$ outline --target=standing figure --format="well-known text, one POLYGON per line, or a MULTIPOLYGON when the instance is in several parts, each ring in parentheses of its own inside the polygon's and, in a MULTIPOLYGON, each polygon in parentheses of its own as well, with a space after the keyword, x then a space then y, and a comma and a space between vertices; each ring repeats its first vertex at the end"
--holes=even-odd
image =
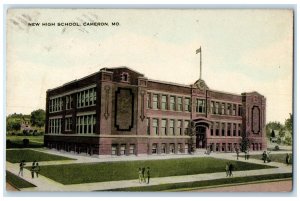
POLYGON ((233 176, 233 172, 232 174, 233 169, 233 165, 234 164, 230 163, 229 168, 229 176, 233 176))
POLYGON ((148 180, 147 179, 147 184, 151 183, 150 182, 150 169, 151 168, 147 167, 147 173, 146 171, 147 178, 148 180))
POLYGON ((290 156, 287 152, 286 159, 286 164, 289 165, 290 161, 290 156))
POLYGON ((238 148, 236 148, 237 160, 239 159, 239 152, 238 148))
POLYGON ((142 182, 146 183, 144 182, 146 182, 145 175, 145 167, 143 167, 142 170, 142 182))
POLYGON ((35 160, 32 164, 31 171, 32 180, 34 178, 35 166, 36 161, 35 160))
POLYGON ((229 164, 227 162, 225 168, 226 173, 226 177, 230 176, 229 175, 229 164))
POLYGON ((247 160, 249 160, 250 156, 249 150, 247 150, 247 160))
POLYGON ((21 161, 19 167, 20 165, 20 169, 18 175, 19 177, 20 173, 23 178, 23 170, 25 165, 26 165, 24 160, 21 161))
POLYGON ((142 173, 142 169, 140 167, 138 170, 139 183, 142 183, 143 182, 142 173))
POLYGON ((40 167, 38 162, 36 162, 35 167, 35 171, 37 179, 38 178, 39 170, 40 172, 40 167))
POLYGON ((267 155, 265 150, 262 155, 262 159, 264 162, 265 163, 267 159, 267 155))

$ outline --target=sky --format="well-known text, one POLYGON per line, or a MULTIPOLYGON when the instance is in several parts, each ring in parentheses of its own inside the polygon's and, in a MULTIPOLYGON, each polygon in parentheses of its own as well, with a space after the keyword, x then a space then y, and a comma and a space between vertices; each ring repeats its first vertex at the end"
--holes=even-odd
POLYGON ((292 111, 293 46, 293 13, 289 10, 251 9, 235 10, 209 9, 169 10, 162 9, 156 10, 121 10, 90 9, 86 10, 13 9, 8 12, 7 18, 6 81, 7 90, 6 94, 7 114, 18 113, 28 114, 32 111, 40 108, 45 109, 46 90, 54 88, 72 80, 80 78, 97 71, 104 67, 111 67, 126 66, 143 74, 150 79, 173 82, 183 84, 193 84, 199 77, 199 55, 195 52, 201 45, 202 53, 202 77, 210 89, 224 91, 238 94, 255 91, 265 96, 267 100, 267 121, 284 121, 292 111), (106 22, 110 26, 57 26, 61 23, 76 22, 81 25, 85 22, 106 22), (55 26, 28 26, 29 22, 41 23, 46 22, 55 23, 55 26), (113 26, 112 22, 118 22, 120 26, 113 26))

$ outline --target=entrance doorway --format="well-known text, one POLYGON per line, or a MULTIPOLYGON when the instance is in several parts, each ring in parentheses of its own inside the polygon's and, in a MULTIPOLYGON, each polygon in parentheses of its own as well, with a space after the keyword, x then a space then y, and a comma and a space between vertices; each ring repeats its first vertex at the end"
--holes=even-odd
POLYGON ((196 148, 205 148, 206 146, 206 138, 205 140, 206 132, 206 127, 202 126, 198 126, 197 128, 196 126, 196 148))

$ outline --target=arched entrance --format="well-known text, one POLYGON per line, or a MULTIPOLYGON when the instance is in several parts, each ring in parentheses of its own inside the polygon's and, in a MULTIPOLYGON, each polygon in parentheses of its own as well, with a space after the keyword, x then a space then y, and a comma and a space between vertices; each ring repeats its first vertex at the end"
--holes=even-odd
POLYGON ((211 123, 208 119, 204 118, 200 118, 198 119, 194 119, 193 122, 195 123, 196 131, 196 148, 198 149, 202 149, 207 148, 207 134, 209 131, 209 130, 211 123))
POLYGON ((204 126, 197 126, 196 129, 196 148, 206 148, 206 127, 204 126))

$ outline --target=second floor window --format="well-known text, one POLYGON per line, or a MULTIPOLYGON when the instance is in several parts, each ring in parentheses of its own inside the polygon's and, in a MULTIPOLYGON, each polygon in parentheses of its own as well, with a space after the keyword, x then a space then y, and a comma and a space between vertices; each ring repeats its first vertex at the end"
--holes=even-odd
POLYGON ((170 110, 175 111, 175 97, 174 96, 170 96, 170 110))
POLYGON ((153 109, 158 109, 158 96, 159 95, 155 94, 153 96, 153 109))
POLYGON ((189 113, 190 109, 190 98, 185 98, 185 111, 188 111, 189 113))
POLYGON ((205 100, 201 99, 197 99, 197 101, 196 112, 203 113, 205 113, 206 109, 205 111, 205 100))
POLYGON ((167 108, 167 96, 166 95, 162 95, 161 105, 161 109, 164 110, 168 109, 167 108))

